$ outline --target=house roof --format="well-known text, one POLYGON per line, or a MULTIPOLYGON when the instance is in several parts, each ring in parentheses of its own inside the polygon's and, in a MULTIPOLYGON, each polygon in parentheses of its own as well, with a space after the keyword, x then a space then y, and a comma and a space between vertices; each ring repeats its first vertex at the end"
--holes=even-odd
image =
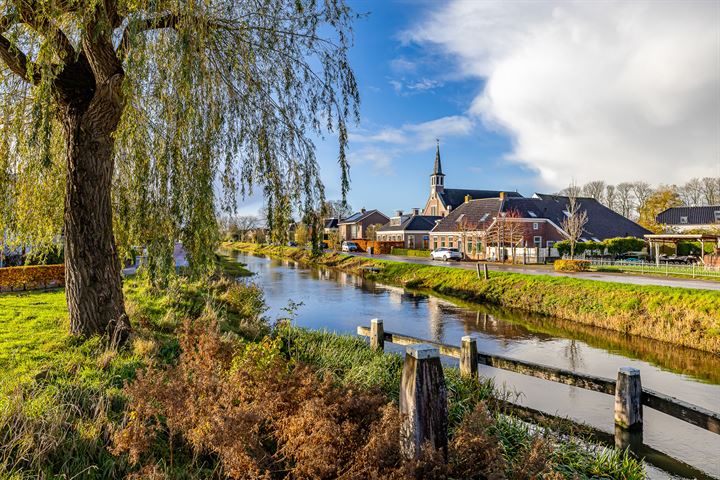
POLYGON ((437 220, 443 217, 438 216, 412 215, 407 218, 399 225, 392 225, 388 223, 382 226, 377 232, 396 231, 430 231, 435 225, 437 220))
MULTIPOLYGON (((588 240, 595 239, 601 240, 618 237, 635 237, 640 238, 652 232, 598 202, 595 198, 579 197, 577 201, 581 210, 587 211, 588 221, 584 228, 583 238, 588 240)), ((546 218, 562 229, 562 223, 565 218, 569 202, 569 198, 565 196, 536 193, 533 198, 519 199, 508 199, 505 207, 506 211, 516 208, 524 218, 532 217, 531 211, 539 218, 546 218)))
POLYGON ((375 209, 370 210, 357 212, 349 217, 340 220, 337 224, 344 224, 357 223, 362 221, 375 213, 379 214, 384 217, 388 222, 389 218, 387 216, 375 209))
POLYGON ((697 225, 720 224, 720 213, 715 213, 720 211, 720 205, 714 205, 712 206, 676 207, 670 208, 660 213, 656 217, 656 221, 661 224, 670 225, 697 225), (681 217, 687 217, 687 222, 681 222, 681 217))
POLYGON ((469 225, 479 225, 486 224, 488 227, 498 213, 501 205, 501 200, 498 198, 487 198, 483 199, 478 199, 465 202, 455 208, 438 222, 433 231, 450 232, 457 231, 459 226, 464 220, 469 225))
MULTIPOLYGON (((451 189, 446 188, 440 193, 438 195, 445 206, 450 206, 454 209, 457 208, 465 202, 465 198, 468 194, 473 200, 477 199, 498 198, 502 191, 492 190, 451 189)), ((517 192, 504 192, 506 197, 522 197, 522 195, 517 192)))
POLYGON ((326 218, 324 221, 324 228, 327 229, 333 229, 338 227, 338 219, 336 218, 326 218))
MULTIPOLYGON (((562 222, 566 217, 565 212, 569 201, 568 197, 543 194, 536 194, 532 198, 520 197, 510 197, 503 200, 496 198, 491 198, 476 200, 471 200, 460 205, 439 222, 433 231, 438 232, 449 232, 458 231, 458 226, 464 221, 471 225, 489 226, 499 212, 517 211, 522 219, 547 219, 562 229, 562 222)), ((588 221, 584 229, 583 238, 588 240, 595 239, 602 240, 608 238, 632 236, 641 238, 651 232, 601 204, 592 198, 578 198, 580 208, 586 210, 588 215, 588 221)))

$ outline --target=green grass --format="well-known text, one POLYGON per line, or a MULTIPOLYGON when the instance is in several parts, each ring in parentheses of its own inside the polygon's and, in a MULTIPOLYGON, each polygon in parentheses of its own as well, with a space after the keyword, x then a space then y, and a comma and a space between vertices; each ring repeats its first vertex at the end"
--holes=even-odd
POLYGON ((271 247, 252 244, 235 243, 225 245, 231 248, 291 258, 298 261, 319 264, 348 271, 387 283, 414 289, 423 289, 474 303, 484 303, 519 309, 612 330, 627 334, 644 337, 720 354, 720 317, 716 312, 720 311, 720 291, 626 284, 544 275, 528 275, 506 272, 491 272, 489 281, 479 279, 474 271, 440 266, 431 266, 328 253, 313 258, 309 252, 288 247, 271 247))
MULTIPOLYGON (((69 335, 63 290, 0 294, 0 366, 3 370, 0 385, 0 478, 78 478, 103 479, 120 478, 133 471, 125 456, 115 456, 107 448, 113 432, 123 420, 125 413, 124 382, 133 379, 139 370, 152 363, 174 362, 179 352, 175 330, 182 318, 201 315, 209 304, 223 317, 224 330, 235 334, 247 332, 248 326, 240 321, 244 317, 260 318, 264 309, 261 292, 249 287, 234 291, 232 284, 221 280, 213 283, 175 279, 164 289, 151 288, 142 278, 126 278, 124 290, 135 336, 129 345, 117 352, 106 350, 99 338, 82 340, 69 335)), ((285 351, 290 359, 310 364, 321 373, 332 375, 336 381, 351 388, 378 389, 397 400, 402 362, 400 356, 374 352, 360 338, 297 329, 279 328, 275 334, 284 337, 285 351)), ((563 436, 557 438, 557 469, 584 479, 620 471, 614 478, 641 478, 642 466, 637 462, 602 450, 603 458, 563 436)), ((494 393, 492 382, 463 379, 456 368, 447 368, 446 374, 449 402, 450 428, 455 429, 464 414, 473 409, 478 402, 490 400, 494 393)), ((502 428, 501 440, 511 454, 515 444, 528 441, 534 430, 519 420, 498 413, 498 423, 502 428)), ((179 453, 171 470, 174 478, 206 478, 211 475, 213 459, 180 458, 179 453)))

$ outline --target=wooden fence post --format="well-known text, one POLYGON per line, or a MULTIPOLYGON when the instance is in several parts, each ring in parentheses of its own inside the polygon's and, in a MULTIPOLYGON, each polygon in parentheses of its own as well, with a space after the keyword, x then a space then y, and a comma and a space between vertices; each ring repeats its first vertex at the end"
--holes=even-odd
POLYGON ((642 390, 640 374, 640 370, 630 367, 621 367, 618 372, 615 393, 615 401, 614 416, 615 424, 626 429, 642 427, 642 390))
POLYGON ((473 336, 463 336, 461 340, 460 369, 461 375, 473 378, 477 376, 478 366, 478 357, 477 338, 473 336))
POLYGON ((384 351, 384 331, 383 320, 375 318, 371 320, 370 333, 370 345, 373 350, 378 351, 384 351))
POLYGON ((483 263, 484 271, 484 279, 487 280, 489 279, 489 276, 488 267, 486 263, 484 265, 483 263))
POLYGON ((480 264, 478 263, 476 263, 477 279, 481 278, 480 271, 480 264))
POLYGON ((447 435, 448 419, 447 392, 438 348, 425 344, 418 344, 407 347, 402 374, 399 403, 401 419, 400 434, 400 450, 403 457, 409 460, 419 458, 423 444, 429 442, 447 458, 448 439, 447 435))

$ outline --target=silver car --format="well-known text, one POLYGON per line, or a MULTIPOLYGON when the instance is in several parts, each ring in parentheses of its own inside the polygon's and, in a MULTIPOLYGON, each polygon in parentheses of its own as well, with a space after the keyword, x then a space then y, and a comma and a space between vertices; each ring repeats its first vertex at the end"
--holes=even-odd
POLYGON ((432 260, 441 260, 446 261, 451 260, 455 260, 459 261, 462 260, 462 253, 456 248, 441 247, 432 251, 430 255, 432 260))

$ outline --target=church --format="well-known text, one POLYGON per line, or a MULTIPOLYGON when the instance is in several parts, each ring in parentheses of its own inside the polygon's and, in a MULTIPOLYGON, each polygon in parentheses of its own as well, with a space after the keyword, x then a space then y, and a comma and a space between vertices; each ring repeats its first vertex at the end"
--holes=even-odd
POLYGON ((422 214, 426 216, 435 216, 444 217, 454 209, 461 205, 467 200, 491 198, 499 198, 503 192, 505 197, 523 197, 517 192, 508 192, 493 190, 481 190, 463 189, 445 188, 444 182, 445 176, 442 171, 442 167, 439 146, 439 141, 437 145, 433 172, 430 176, 430 194, 422 214))

